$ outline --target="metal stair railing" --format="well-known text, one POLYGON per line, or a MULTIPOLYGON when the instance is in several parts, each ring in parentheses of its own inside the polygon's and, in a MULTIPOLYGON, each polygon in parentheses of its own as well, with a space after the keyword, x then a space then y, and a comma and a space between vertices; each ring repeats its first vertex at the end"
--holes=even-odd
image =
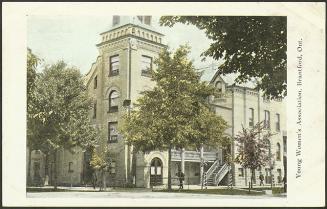
POLYGON ((220 182, 228 172, 230 168, 230 167, 226 162, 219 170, 216 174, 214 180, 214 184, 217 185, 220 183, 220 182))

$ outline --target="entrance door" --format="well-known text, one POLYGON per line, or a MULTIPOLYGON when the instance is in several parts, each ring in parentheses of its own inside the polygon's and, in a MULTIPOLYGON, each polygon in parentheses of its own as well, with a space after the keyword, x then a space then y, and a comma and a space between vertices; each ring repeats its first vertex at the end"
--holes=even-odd
POLYGON ((159 158, 155 158, 151 161, 150 170, 150 186, 161 185, 162 185, 162 162, 159 158))
POLYGON ((42 182, 40 174, 40 163, 38 162, 34 162, 34 166, 33 170, 34 172, 33 177, 33 181, 35 185, 40 185, 42 182))

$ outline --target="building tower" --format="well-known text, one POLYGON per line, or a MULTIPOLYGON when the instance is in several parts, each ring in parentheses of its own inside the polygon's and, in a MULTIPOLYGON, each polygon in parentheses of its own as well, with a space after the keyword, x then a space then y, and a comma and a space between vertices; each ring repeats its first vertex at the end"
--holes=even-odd
POLYGON ((99 52, 96 62, 92 64, 91 69, 86 76, 88 92, 93 99, 93 109, 90 115, 93 124, 101 128, 101 141, 98 151, 103 152, 106 145, 109 149, 112 162, 108 177, 109 184, 114 184, 119 185, 135 183, 141 187, 148 187, 144 183, 143 165, 144 155, 132 156, 132 147, 128 146, 123 138, 119 133, 117 129, 122 120, 122 115, 128 112, 138 97, 140 92, 148 88, 152 88, 154 84, 151 80, 151 75, 150 70, 155 67, 153 64, 154 59, 158 56, 161 50, 166 47, 162 42, 163 35, 155 30, 151 23, 151 16, 113 16, 112 27, 101 34, 101 42, 97 45, 99 52), (140 162, 135 166, 136 161, 140 162), (139 175, 139 179, 135 178, 139 175))

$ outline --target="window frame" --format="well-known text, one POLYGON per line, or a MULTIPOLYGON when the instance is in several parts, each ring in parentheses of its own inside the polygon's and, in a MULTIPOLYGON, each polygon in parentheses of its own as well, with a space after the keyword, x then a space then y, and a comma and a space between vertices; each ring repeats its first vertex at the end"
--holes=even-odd
POLYGON ((244 177, 244 168, 238 168, 238 176, 240 177, 244 177))
POLYGON ((280 132, 280 114, 278 113, 276 113, 276 120, 277 118, 276 125, 276 131, 280 132))
POLYGON ((249 115, 250 113, 249 122, 249 127, 254 127, 254 108, 249 108, 249 112, 250 110, 249 115), (252 126, 251 124, 252 122, 252 126))
POLYGON ((97 74, 94 78, 94 89, 97 89, 97 74))
POLYGON ((270 111, 266 110, 264 110, 264 123, 265 129, 270 129, 271 128, 270 123, 270 111))
POLYGON ((282 183, 282 169, 278 168, 277 171, 278 174, 277 179, 278 182, 276 183, 282 183))
POLYGON ((95 100, 93 104, 93 119, 96 119, 97 117, 97 101, 95 100))
POLYGON ((118 112, 119 101, 120 95, 118 91, 116 90, 112 90, 109 94, 108 101, 109 99, 108 103, 109 103, 108 107, 109 105, 108 113, 111 113, 118 112), (112 103, 113 103, 112 101, 113 99, 117 99, 117 104, 113 106, 112 103), (116 92, 118 95, 118 97, 112 98, 112 94, 116 92))
POLYGON ((276 161, 281 161, 281 146, 279 142, 277 142, 276 147, 276 161))
POLYGON ((111 125, 115 124, 116 126, 116 133, 118 130, 117 131, 118 123, 117 121, 113 122, 108 122, 108 143, 117 143, 118 141, 118 133, 117 133, 114 135, 111 134, 111 125), (112 138, 113 135, 113 140, 112 138))
POLYGON ((151 73, 153 68, 153 58, 149 56, 145 55, 142 55, 141 58, 141 74, 142 76, 151 77, 151 73), (142 61, 145 59, 149 59, 150 61, 150 68, 148 69, 143 69, 143 63, 149 63, 147 62, 142 61))
POLYGON ((116 161, 112 160, 109 164, 109 174, 112 175, 116 175, 116 171, 117 165, 116 161))
POLYGON ((219 93, 222 93, 222 85, 223 85, 221 81, 217 81, 215 84, 215 88, 217 89, 219 93))
POLYGON ((69 173, 73 173, 74 171, 72 168, 73 163, 71 160, 68 164, 68 171, 69 173))
POLYGON ((109 61, 109 77, 118 76, 119 74, 120 62, 120 58, 119 54, 115 54, 117 55, 110 56, 109 61), (113 69, 113 65, 116 63, 118 63, 118 70, 117 68, 114 72, 113 69), (115 58, 118 58, 118 61, 113 61, 115 62, 111 61, 115 58))

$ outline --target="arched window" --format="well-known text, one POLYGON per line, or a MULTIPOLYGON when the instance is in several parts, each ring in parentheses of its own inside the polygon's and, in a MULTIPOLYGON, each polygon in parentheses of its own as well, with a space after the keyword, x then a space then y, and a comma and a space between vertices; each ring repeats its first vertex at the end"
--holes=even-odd
POLYGON ((280 161, 281 159, 281 155, 280 157, 281 153, 281 150, 280 143, 277 143, 277 147, 276 156, 276 160, 280 161))
POLYGON ((217 87, 218 92, 220 92, 221 94, 222 90, 222 82, 221 81, 217 81, 215 85, 216 89, 217 87))
POLYGON ((109 112, 117 112, 118 110, 119 97, 119 93, 117 91, 113 90, 109 95, 109 112))

